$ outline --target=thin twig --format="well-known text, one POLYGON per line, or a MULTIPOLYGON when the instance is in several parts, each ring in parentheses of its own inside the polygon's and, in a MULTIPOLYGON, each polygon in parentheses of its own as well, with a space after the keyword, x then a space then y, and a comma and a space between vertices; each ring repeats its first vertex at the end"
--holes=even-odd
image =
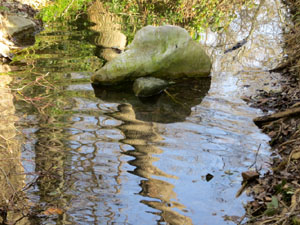
POLYGON ((189 108, 186 106, 182 103, 175 99, 175 97, 170 94, 167 90, 164 90, 165 93, 176 103, 180 105, 184 108, 189 108))
POLYGON ((63 17, 64 15, 69 9, 74 2, 74 0, 73 0, 69 3, 71 4, 68 4, 68 5, 64 10, 62 14, 63 17))
POLYGON ((255 165, 257 161, 258 154, 261 146, 261 144, 259 144, 259 146, 256 152, 255 156, 255 160, 254 161, 248 168, 249 169, 255 165))
POLYGON ((245 218, 246 216, 246 212, 241 218, 239 222, 238 221, 237 225, 240 225, 245 218))
POLYGON ((285 145, 290 144, 295 142, 300 141, 300 138, 296 138, 298 139, 289 140, 279 145, 279 147, 281 147, 285 145))

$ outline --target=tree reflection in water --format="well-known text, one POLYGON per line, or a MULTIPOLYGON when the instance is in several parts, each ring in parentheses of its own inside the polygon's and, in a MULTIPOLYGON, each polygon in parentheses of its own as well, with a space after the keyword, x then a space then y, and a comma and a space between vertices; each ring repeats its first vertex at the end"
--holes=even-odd
POLYGON ((146 180, 141 180, 140 187, 142 189, 139 194, 146 197, 149 197, 153 200, 142 200, 141 202, 152 208, 159 210, 157 214, 161 217, 160 222, 166 222, 170 224, 192 224, 191 219, 174 210, 175 208, 182 212, 185 208, 185 206, 176 201, 176 194, 174 191, 174 185, 162 180, 153 177, 159 177, 177 179, 177 177, 169 174, 156 167, 153 163, 160 159, 152 155, 157 154, 161 154, 163 151, 153 144, 158 142, 162 138, 155 132, 155 123, 142 121, 135 118, 135 113, 131 105, 127 104, 122 104, 118 106, 119 112, 113 114, 112 116, 124 122, 119 128, 125 135, 126 139, 122 140, 123 144, 128 144, 134 147, 134 150, 126 151, 122 153, 135 157, 134 161, 133 159, 128 163, 136 168, 131 173, 141 177, 146 178, 146 180))
MULTIPOLYGON (((12 79, 9 75, 1 75, 0 88, 0 164, 0 218, 1 224, 15 224, 17 220, 19 225, 28 224, 28 219, 24 217, 28 212, 28 207, 25 200, 25 195, 23 191, 25 184, 25 180, 24 169, 21 160, 21 147, 20 140, 17 139, 18 133, 14 123, 19 119, 15 114, 15 107, 13 101, 13 96, 11 90, 8 86, 12 79)), ((0 70, 1 72, 2 65, 0 65, 0 70)))

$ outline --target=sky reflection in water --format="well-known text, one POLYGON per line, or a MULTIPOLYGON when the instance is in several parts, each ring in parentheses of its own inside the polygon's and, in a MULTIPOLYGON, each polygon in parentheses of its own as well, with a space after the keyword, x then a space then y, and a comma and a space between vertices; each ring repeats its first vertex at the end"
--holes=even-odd
MULTIPOLYGON (((144 102, 134 96, 128 87, 122 90, 109 90, 97 87, 92 87, 89 83, 89 75, 81 65, 82 55, 73 47, 81 43, 93 43, 90 51, 108 61, 117 54, 111 47, 125 48, 126 37, 122 34, 118 16, 106 13, 93 15, 88 19, 96 24, 90 29, 100 34, 90 33, 80 27, 69 27, 66 34, 58 32, 62 27, 49 27, 39 35, 42 41, 54 40, 50 47, 37 53, 40 57, 36 59, 35 70, 41 72, 50 71, 64 81, 60 90, 66 105, 66 113, 34 124, 35 114, 23 119, 33 125, 24 128, 23 133, 28 138, 23 148, 24 165, 27 172, 49 171, 49 176, 42 177, 35 188, 28 192, 29 197, 36 203, 54 205, 65 210, 64 215, 58 217, 40 218, 40 224, 69 222, 75 224, 110 224, 114 223, 133 224, 232 224, 223 220, 225 215, 241 216, 244 212, 242 203, 248 199, 244 194, 236 200, 235 196, 242 180, 240 173, 245 170, 254 162, 257 149, 261 145, 256 166, 265 168, 268 160, 268 137, 260 133, 259 129, 253 124, 252 119, 260 114, 258 110, 250 108, 241 100, 241 96, 253 94, 256 89, 271 90, 277 88, 273 79, 277 74, 268 74, 267 70, 274 67, 283 53, 280 45, 281 39, 281 24, 275 2, 270 0, 265 2, 259 12, 259 20, 253 20, 254 10, 242 13, 226 33, 219 36, 209 32, 203 42, 214 63, 211 79, 190 80, 171 87, 169 92, 173 98, 164 93, 152 101, 144 102), (224 51, 248 36, 250 31, 250 35, 246 44, 240 49, 224 54, 224 51), (207 173, 214 176, 208 183, 206 178, 207 173), (267 9, 269 14, 264 13, 267 9)), ((94 58, 89 59, 87 52, 86 62, 98 65, 94 58)), ((99 12, 99 5, 89 11, 99 12)), ((34 176, 27 176, 27 181, 32 180, 34 176)), ((16 106, 22 109, 22 105, 16 106)))

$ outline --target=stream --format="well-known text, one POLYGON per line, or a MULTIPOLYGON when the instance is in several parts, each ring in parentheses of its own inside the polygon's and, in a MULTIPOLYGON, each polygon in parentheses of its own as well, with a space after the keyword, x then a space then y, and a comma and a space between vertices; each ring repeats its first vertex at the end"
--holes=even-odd
POLYGON ((52 207, 62 209, 63 213, 27 218, 33 224, 179 224, 236 224, 245 213, 243 204, 252 199, 244 193, 238 198, 234 197, 242 185, 241 173, 252 168, 267 172, 270 156, 269 137, 262 133, 251 120, 263 114, 260 110, 252 108, 242 99, 262 91, 280 91, 277 80, 281 75, 267 72, 276 67, 284 55, 282 47, 286 8, 278 0, 264 0, 251 9, 242 9, 226 31, 220 34, 208 30, 200 34, 202 43, 213 63, 211 77, 198 80, 188 80, 169 88, 168 92, 148 101, 136 98, 129 87, 112 90, 108 90, 90 85, 90 75, 118 53, 117 49, 124 50, 128 38, 122 32, 122 17, 106 12, 98 1, 88 9, 88 15, 73 24, 55 23, 46 25, 44 30, 36 36, 35 48, 29 47, 16 57, 7 74, 21 84, 28 80, 36 85, 25 92, 24 99, 18 97, 15 102, 16 114, 19 118, 17 126, 21 134, 16 139, 21 140, 22 160, 26 177, 24 183, 35 183, 26 190, 26 195, 33 207, 42 208, 52 207), (47 101, 38 111, 34 109, 35 101, 23 100, 31 96, 47 96, 47 101), (241 47, 231 51, 232 47, 245 39, 241 47), (51 110, 44 114, 50 103, 51 110))

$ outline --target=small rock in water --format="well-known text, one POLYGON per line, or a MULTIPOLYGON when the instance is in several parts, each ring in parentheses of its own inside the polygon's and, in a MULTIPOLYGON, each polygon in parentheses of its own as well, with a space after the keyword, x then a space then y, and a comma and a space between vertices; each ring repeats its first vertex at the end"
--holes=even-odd
POLYGON ((142 77, 137 79, 136 79, 133 85, 133 90, 136 96, 141 97, 148 97, 156 95, 160 93, 166 88, 169 86, 169 82, 168 82, 164 80, 152 77, 142 77))
POLYGON ((208 173, 205 177, 207 182, 209 182, 214 176, 212 174, 208 173))

